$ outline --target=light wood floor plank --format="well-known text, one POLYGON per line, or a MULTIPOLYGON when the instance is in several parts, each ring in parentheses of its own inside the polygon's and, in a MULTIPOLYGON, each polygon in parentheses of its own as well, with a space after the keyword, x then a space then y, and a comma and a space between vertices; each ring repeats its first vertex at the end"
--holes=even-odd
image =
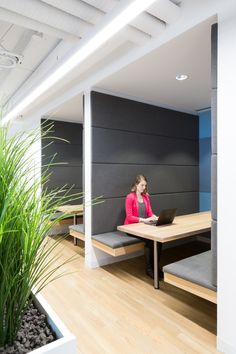
POLYGON ((78 354, 150 354, 154 353, 167 354, 197 354, 218 353, 216 349, 216 305, 189 293, 162 282, 158 291, 153 288, 153 281, 145 275, 143 257, 132 259, 101 268, 89 269, 84 266, 84 257, 83 242, 79 243, 80 247, 74 246, 72 242, 63 241, 64 247, 61 253, 63 259, 77 253, 78 257, 75 262, 65 265, 65 270, 73 273, 56 281, 43 290, 43 294, 53 308, 77 338, 78 354))

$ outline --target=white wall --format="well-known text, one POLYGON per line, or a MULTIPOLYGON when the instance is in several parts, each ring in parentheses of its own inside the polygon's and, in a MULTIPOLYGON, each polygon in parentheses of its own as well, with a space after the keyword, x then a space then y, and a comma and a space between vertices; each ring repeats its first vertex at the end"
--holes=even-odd
POLYGON ((235 208, 236 194, 236 112, 235 114, 236 97, 236 0, 227 0, 219 10, 218 27, 218 349, 227 354, 236 354, 236 284, 235 280, 236 262, 235 252, 236 252, 235 208))
MULTIPOLYGON (((19 117, 11 122, 10 121, 9 129, 9 133, 10 135, 14 135, 20 133, 26 133, 38 128, 40 128, 41 121, 41 117, 40 116, 35 114, 33 114, 23 117, 19 117)), ((32 180, 35 178, 40 178, 41 176, 41 139, 40 139, 32 145, 30 149, 29 154, 27 157, 32 167, 31 174, 32 172, 32 180)))

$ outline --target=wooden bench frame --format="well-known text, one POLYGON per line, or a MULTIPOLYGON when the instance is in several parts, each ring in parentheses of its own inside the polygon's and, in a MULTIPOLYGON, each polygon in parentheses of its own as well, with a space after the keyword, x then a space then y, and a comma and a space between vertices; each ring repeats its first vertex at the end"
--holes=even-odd
POLYGON ((143 242, 138 243, 120 247, 116 248, 112 248, 96 240, 92 240, 92 242, 93 246, 103 251, 104 252, 109 254, 115 257, 132 253, 145 249, 144 248, 145 243, 143 242))
POLYGON ((70 231, 70 235, 77 239, 79 239, 83 241, 85 241, 85 234, 77 231, 71 230, 70 231))
MULTIPOLYGON (((145 243, 144 242, 140 242, 138 243, 120 247, 116 248, 113 248, 106 245, 96 240, 92 240, 92 244, 94 247, 99 249, 106 253, 111 255, 111 256, 115 257, 132 253, 144 250, 145 243)), ((84 233, 78 232, 79 231, 70 230, 70 235, 74 237, 83 241, 85 241, 85 237, 84 233)))
POLYGON ((184 279, 169 273, 165 272, 164 275, 164 280, 165 282, 175 286, 205 299, 214 303, 217 304, 217 292, 215 291, 200 285, 184 279))

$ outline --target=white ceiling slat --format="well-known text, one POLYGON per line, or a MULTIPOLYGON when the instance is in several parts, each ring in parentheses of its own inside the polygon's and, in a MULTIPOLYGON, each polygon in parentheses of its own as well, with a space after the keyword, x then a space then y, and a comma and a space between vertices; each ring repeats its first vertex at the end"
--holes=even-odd
POLYGON ((3 93, 2 102, 4 104, 8 97, 10 88, 12 93, 16 91, 25 79, 26 80, 32 73, 40 64, 45 57, 49 55, 53 48, 57 45, 59 40, 45 35, 41 36, 37 32, 29 30, 25 30, 20 27, 13 25, 9 31, 5 35, 2 41, 3 44, 6 49, 19 54, 23 54, 23 59, 22 64, 17 64, 17 67, 14 69, 2 70, 0 72, 1 92, 3 93), (12 79, 15 77, 15 80, 12 79))
POLYGON ((152 38, 147 34, 132 26, 125 26, 125 28, 119 32, 119 35, 128 40, 140 46, 141 45, 143 45, 152 38))
POLYGON ((30 71, 20 69, 17 67, 12 71, 8 70, 9 72, 9 76, 8 74, 7 80, 5 80, 1 86, 0 93, 2 103, 5 104, 11 96, 14 91, 28 78, 31 73, 30 71))
POLYGON ((98 23, 103 17, 104 16, 104 12, 99 9, 84 2, 79 0, 41 0, 41 1, 57 8, 63 11, 73 15, 87 22, 94 24, 98 23))
MULTIPOLYGON (((96 9, 94 6, 85 3, 79 0, 41 0, 41 1, 51 5, 59 8, 62 10, 72 14, 81 18, 84 20, 88 21, 95 25, 103 18, 105 14, 103 10, 108 9, 108 5, 110 5, 109 8, 114 7, 114 5, 119 4, 116 0, 107 0, 101 2, 97 1, 93 3, 100 7, 96 9)), ((121 32, 121 36, 125 39, 131 41, 139 46, 147 42, 150 38, 148 31, 144 31, 140 24, 139 28, 135 28, 132 26, 126 26, 123 32, 121 32), (143 32, 148 32, 144 34, 143 32)), ((153 18, 153 16, 146 14, 145 18, 150 17, 154 21, 156 26, 155 29, 156 32, 158 28, 158 34, 160 31, 160 21, 158 24, 158 20, 153 18)))
MULTIPOLYGON (((20 97, 23 91, 27 93, 27 88, 38 82, 55 67, 59 65, 61 60, 66 59, 56 56, 56 47, 61 39, 66 39, 59 44, 71 45, 74 48, 74 42, 88 34, 94 26, 94 34, 97 28, 95 26, 104 20, 111 18, 117 14, 121 5, 127 6, 132 1, 122 0, 22 0, 18 1, 0 0, 0 19, 19 25, 22 28, 27 28, 44 34, 41 39, 39 35, 36 42, 36 36, 24 49, 25 58, 22 65, 17 67, 17 69, 9 70, 9 82, 11 83, 12 91, 14 97, 20 97), (45 64, 53 51, 49 65, 44 66, 45 61, 45 64), (18 75, 22 79, 11 80, 14 75, 18 75), (19 73, 20 70, 24 71, 24 75, 19 73), (69 38, 75 41, 69 42, 69 38), (50 37, 45 36, 47 33, 50 37)), ((102 48, 98 51, 94 57, 86 61, 87 68, 86 73, 94 70, 101 69, 106 60, 114 61, 135 49, 137 44, 139 46, 145 45, 150 41, 152 37, 156 37, 165 27, 165 23, 158 19, 161 13, 160 8, 164 3, 171 8, 172 13, 176 13, 175 8, 180 9, 174 3, 169 0, 156 0, 161 6, 150 8, 154 15, 146 12, 137 17, 130 25, 128 25, 107 43, 109 50, 102 48), (107 55, 99 55, 103 53, 107 55)), ((2 85, 9 92, 10 88, 5 81, 2 85)))
POLYGON ((94 6, 94 7, 99 9, 106 13, 107 13, 114 9, 114 8, 119 2, 115 0, 82 0, 85 2, 90 5, 94 6))
POLYGON ((26 28, 44 33, 51 36, 55 38, 66 39, 72 41, 77 41, 78 37, 58 29, 52 27, 52 26, 41 23, 38 21, 31 19, 27 17, 8 10, 3 8, 0 8, 0 20, 6 21, 12 24, 15 24, 24 28, 26 28))
MULTIPOLYGON (((15 26, 16 25, 11 25, 11 26, 7 32, 3 35, 1 39, 1 43, 4 49, 5 49, 12 52, 16 52, 16 50, 15 49, 18 43, 19 42, 20 42, 23 35, 28 32, 32 35, 32 31, 29 31, 21 27, 15 26)), ((18 54, 22 54, 22 51, 21 53, 18 54)))
POLYGON ((3 36, 7 33, 12 25, 11 24, 4 21, 0 21, 0 41, 1 41, 3 36))
POLYGON ((33 35, 31 40, 25 49, 23 53, 24 57, 22 64, 19 66, 23 69, 25 69, 33 71, 38 67, 45 58, 45 57, 49 56, 53 49, 57 46, 60 41, 50 37, 46 37, 45 35, 41 37, 35 34, 36 35, 33 35))
POLYGON ((152 15, 160 19, 168 24, 170 24, 176 21, 180 14, 180 7, 175 4, 169 0, 156 0, 146 11, 152 15))
MULTIPOLYGON (((22 66, 26 65, 27 68, 32 67, 34 68, 33 72, 31 73, 30 78, 24 81, 20 86, 19 90, 14 91, 14 95, 10 98, 12 107, 13 106, 27 95, 30 91, 41 83, 48 75, 51 69, 58 65, 58 62, 60 62, 74 46, 73 42, 60 41, 58 45, 56 45, 55 40, 52 43, 52 38, 48 37, 46 41, 49 45, 46 49, 44 44, 43 46, 43 40, 35 45, 32 40, 32 47, 28 46, 25 53, 27 57, 23 62, 22 66), (38 57, 38 64, 41 59, 40 65, 35 64, 38 57), (38 48, 37 53, 35 48, 38 48), (38 52, 40 55, 36 56, 38 52), (33 59, 33 65, 31 64, 33 59), (31 62, 28 64, 29 60, 31 62)), ((44 42, 45 40, 45 36, 43 36, 44 42)))
POLYGON ((92 25, 71 15, 44 3, 40 1, 34 0, 23 0, 15 2, 12 2, 8 0, 0 0, 0 6, 6 9, 20 14, 24 16, 43 23, 77 36, 81 36, 90 29, 92 25))
MULTIPOLYGON (((149 39, 150 41, 150 36, 148 33, 144 33, 141 29, 133 27, 128 25, 122 31, 121 30, 119 35, 125 39, 130 41, 134 43, 139 46, 145 44, 149 39)), ((83 0, 83 1, 101 11, 105 13, 107 13, 113 10, 118 4, 119 6, 119 1, 115 0, 83 0)))
POLYGON ((153 37, 155 37, 161 33, 165 28, 165 24, 156 18, 146 12, 144 12, 141 14, 132 21, 131 24, 132 25, 141 30, 149 34, 153 37))
MULTIPOLYGON (((23 53, 25 49, 28 45, 31 40, 34 33, 34 31, 23 30, 18 27, 13 26, 10 31, 8 31, 2 40, 2 45, 3 43, 4 48, 12 52, 20 54, 24 54, 23 53), (13 34, 18 34, 16 35, 13 34)), ((0 70, 0 78, 1 86, 3 86, 3 84, 6 79, 12 71, 11 69, 7 70, 0 70)), ((14 85, 13 88, 14 90, 14 85)))

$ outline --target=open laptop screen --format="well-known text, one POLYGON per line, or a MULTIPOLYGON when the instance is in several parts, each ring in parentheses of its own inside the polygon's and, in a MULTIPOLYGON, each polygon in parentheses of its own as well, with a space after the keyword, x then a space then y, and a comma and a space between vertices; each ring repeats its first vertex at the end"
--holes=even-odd
POLYGON ((161 210, 159 217, 156 223, 156 226, 167 224, 171 224, 173 221, 176 215, 177 208, 172 208, 170 209, 165 209, 161 210))

